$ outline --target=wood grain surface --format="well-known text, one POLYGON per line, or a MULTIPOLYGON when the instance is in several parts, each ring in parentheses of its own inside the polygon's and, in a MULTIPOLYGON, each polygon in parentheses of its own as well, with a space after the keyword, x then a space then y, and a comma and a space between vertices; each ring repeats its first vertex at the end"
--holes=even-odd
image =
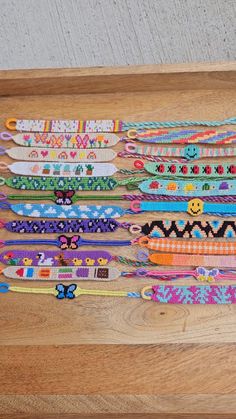
MULTIPOLYGON (((18 418, 81 417, 88 415, 92 417, 125 417, 130 418, 139 413, 143 417, 194 417, 189 414, 196 414, 202 417, 236 417, 236 373, 235 368, 236 306, 194 306, 160 305, 140 300, 93 297, 81 297, 72 301, 59 301, 51 296, 9 294, 1 295, 0 316, 0 372, 0 417, 18 418)), ((72 70, 70 79, 70 71, 12 72, 0 73, 0 84, 3 88, 0 100, 1 131, 4 127, 4 120, 9 117, 28 118, 118 118, 130 120, 221 119, 235 115, 236 103, 235 83, 236 77, 236 64, 231 64, 227 70, 223 64, 212 67, 174 67, 149 67, 143 70, 142 80, 148 86, 150 76, 159 81, 163 73, 167 83, 161 90, 160 85, 153 84, 153 89, 134 86, 135 75, 142 73, 139 69, 117 69, 112 76, 110 69, 94 71, 90 75, 88 70, 72 70), (185 88, 177 89, 180 74, 184 74, 186 84, 185 88), (120 85, 125 73, 127 82, 120 93, 120 85), (196 78, 204 80, 204 89, 196 84, 196 78), (22 78, 27 84, 27 94, 23 95, 22 78), (84 87, 81 95, 76 90, 76 83, 84 87), (104 93, 104 76, 107 80, 108 89, 104 93), (102 75, 101 91, 96 87, 102 75), (172 88, 168 90, 168 80, 172 88)), ((122 279, 109 283, 86 283, 86 287, 99 288, 137 290, 153 280, 122 279)), ((102 234, 98 237, 106 240, 130 238, 129 233, 119 230, 114 234, 102 234)), ((120 254, 135 258, 137 247, 118 249, 120 254)), ((132 161, 116 159, 115 164, 119 167, 132 168, 132 161)), ((144 215, 123 217, 122 221, 144 222, 144 215)), ((1 218, 8 220, 16 218, 11 212, 1 211, 1 218)), ((10 239, 14 235, 2 229, 1 238, 10 239)), ((195 280, 180 280, 182 284, 194 284, 195 280)), ((159 214, 158 217, 173 218, 173 214, 159 214)), ((4 186, 1 190, 9 194, 14 191, 4 186)), ((110 248, 111 254, 118 254, 117 248, 110 248)), ((153 214, 147 214, 145 221, 153 219, 153 214)), ((113 193, 124 193, 125 189, 120 188, 113 193)), ((122 207, 128 207, 128 202, 122 202, 122 207)), ((189 215, 181 214, 181 218, 187 219, 189 215)), ((117 265, 119 269, 126 270, 125 266, 117 265)), ((51 238, 57 236, 44 235, 51 238)))

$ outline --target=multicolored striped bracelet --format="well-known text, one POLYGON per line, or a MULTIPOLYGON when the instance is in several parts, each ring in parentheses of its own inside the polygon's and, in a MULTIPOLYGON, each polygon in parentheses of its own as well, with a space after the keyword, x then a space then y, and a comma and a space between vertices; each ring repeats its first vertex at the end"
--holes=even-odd
POLYGON ((88 133, 95 132, 123 132, 132 129, 148 129, 180 127, 197 126, 217 127, 225 125, 236 125, 236 117, 232 117, 224 120, 212 121, 191 120, 183 121, 173 121, 159 122, 155 121, 133 122, 128 122, 116 119, 114 120, 38 120, 36 119, 32 120, 9 118, 6 121, 6 128, 10 130, 35 132, 69 133, 84 132, 88 133))

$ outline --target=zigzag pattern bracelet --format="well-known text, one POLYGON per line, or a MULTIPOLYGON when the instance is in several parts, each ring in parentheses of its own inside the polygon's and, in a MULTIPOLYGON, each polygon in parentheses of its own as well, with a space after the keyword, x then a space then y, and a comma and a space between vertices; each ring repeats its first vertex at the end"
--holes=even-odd
POLYGON ((236 286, 228 285, 229 286, 217 285, 186 286, 168 285, 157 285, 144 287, 140 293, 120 290, 120 291, 82 289, 75 284, 66 285, 62 284, 58 284, 54 287, 45 287, 35 288, 14 286, 14 285, 6 283, 0 283, 0 293, 6 293, 9 291, 21 293, 54 295, 58 299, 73 299, 82 295, 110 297, 122 297, 141 298, 147 300, 151 300, 159 303, 178 304, 236 304, 236 286))
POLYGON ((157 237, 161 238, 163 237, 186 238, 199 238, 197 239, 206 238, 236 238, 236 225, 235 221, 228 221, 226 220, 222 221, 218 220, 200 221, 196 220, 192 221, 180 220, 156 220, 149 223, 151 224, 147 223, 142 226, 136 225, 132 225, 128 228, 130 232, 136 234, 138 233, 146 235, 150 235, 152 237, 157 237))
POLYGON ((23 120, 12 118, 7 119, 6 124, 6 128, 10 130, 36 132, 66 133, 84 132, 88 133, 95 132, 118 132, 127 131, 131 129, 148 129, 180 127, 197 126, 202 126, 217 127, 225 125, 236 125, 236 117, 232 117, 221 121, 174 121, 158 122, 154 121, 134 122, 127 122, 120 120, 35 120, 23 120))
POLYGON ((6 222, 0 219, 0 228, 4 228, 9 231, 16 233, 38 234, 53 233, 107 233, 116 231, 119 228, 129 230, 131 234, 140 234, 149 235, 153 237, 198 238, 236 238, 236 223, 233 221, 221 221, 217 220, 203 221, 193 220, 195 221, 175 220, 157 220, 147 223, 142 226, 135 224, 125 223, 119 223, 116 219, 92 219, 60 220, 15 220, 6 222))
POLYGON ((163 129, 155 130, 140 129, 136 130, 132 129, 128 131, 127 136, 123 139, 131 139, 144 142, 151 143, 181 144, 197 143, 200 144, 217 144, 222 145, 236 142, 236 132, 231 130, 232 131, 209 129, 201 131, 195 129, 185 130, 187 129, 176 131, 163 129))
POLYGON ((189 278, 193 277, 197 280, 203 282, 203 281, 210 282, 221 280, 235 280, 236 276, 236 271, 221 271, 215 268, 210 270, 200 267, 193 270, 186 270, 182 271, 176 270, 147 270, 142 268, 129 272, 120 272, 117 268, 111 267, 91 267, 87 266, 73 267, 64 266, 60 267, 16 266, 8 266, 8 267, 0 269, 0 273, 9 278, 13 279, 28 280, 33 281, 37 280, 44 281, 73 281, 112 281, 118 279, 119 277, 128 278, 150 278, 165 281, 172 281, 181 278, 189 278))

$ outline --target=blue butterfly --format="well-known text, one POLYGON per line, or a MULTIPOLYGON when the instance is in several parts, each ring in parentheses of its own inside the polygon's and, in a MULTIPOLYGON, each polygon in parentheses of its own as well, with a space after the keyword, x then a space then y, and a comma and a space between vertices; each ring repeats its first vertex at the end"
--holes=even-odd
POLYGON ((65 285, 61 284, 57 284, 55 288, 58 292, 57 296, 55 296, 59 299, 63 299, 66 298, 71 299, 75 298, 74 291, 76 290, 77 286, 76 284, 65 285))

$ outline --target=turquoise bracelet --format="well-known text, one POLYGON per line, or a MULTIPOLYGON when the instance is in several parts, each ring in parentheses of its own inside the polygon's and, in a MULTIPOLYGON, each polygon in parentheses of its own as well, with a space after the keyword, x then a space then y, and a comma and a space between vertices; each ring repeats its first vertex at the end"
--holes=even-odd
POLYGON ((231 216, 236 215, 236 204, 223 204, 204 202, 198 198, 194 198, 187 202, 185 201, 172 202, 160 201, 132 201, 130 207, 131 211, 136 212, 149 212, 153 211, 164 212, 187 212, 193 216, 198 216, 204 213, 217 215, 222 216, 231 216))
POLYGON ((187 180, 189 181, 181 180, 165 180, 155 177, 144 181, 140 183, 139 188, 142 192, 149 194, 162 195, 188 196, 192 197, 209 196, 215 196, 236 195, 236 180, 213 181, 203 181, 187 180))

